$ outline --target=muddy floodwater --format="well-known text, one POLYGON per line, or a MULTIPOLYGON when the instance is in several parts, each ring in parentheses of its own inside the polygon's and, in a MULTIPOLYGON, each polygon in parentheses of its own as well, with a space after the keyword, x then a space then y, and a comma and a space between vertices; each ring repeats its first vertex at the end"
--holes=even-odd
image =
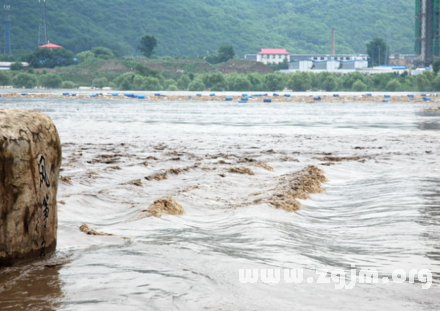
POLYGON ((424 110, 439 105, 400 103, 255 103, 184 101, 179 102, 118 100, 2 98, 1 108, 39 109, 51 116, 60 134, 63 150, 63 161, 58 194, 58 247, 54 255, 42 261, 0 269, 0 310, 307 310, 439 310, 440 303, 440 112, 424 110), (345 282, 357 281, 349 272, 367 269, 377 269, 379 279, 390 278, 397 268, 405 271, 428 269, 433 276, 430 289, 421 288, 428 283, 420 279, 411 284, 408 277, 401 283, 356 284, 353 289, 336 289, 331 274, 332 269, 345 270, 345 282), (315 277, 313 282, 286 283, 283 278, 276 284, 240 282, 239 269, 303 269, 304 279, 315 277), (310 192, 296 198, 294 205, 299 210, 287 212, 281 203, 295 186, 297 175, 311 170, 321 176, 319 182, 303 180, 310 192), (150 210, 153 202, 169 197, 180 205, 185 214, 171 215, 150 210), (318 284, 316 269, 327 270, 328 283, 318 284))

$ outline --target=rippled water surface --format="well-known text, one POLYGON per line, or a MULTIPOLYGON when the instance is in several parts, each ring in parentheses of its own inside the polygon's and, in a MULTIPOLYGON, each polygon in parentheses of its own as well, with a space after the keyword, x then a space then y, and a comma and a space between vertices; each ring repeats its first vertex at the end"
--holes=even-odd
POLYGON ((252 103, 243 105, 229 102, 145 102, 125 100, 3 99, 2 108, 40 109, 50 115, 57 126, 63 145, 63 164, 58 196, 59 233, 57 253, 46 261, 0 270, 0 310, 382 310, 435 310, 440 308, 440 113, 423 111, 432 105, 366 103, 348 104, 252 103), (315 269, 351 269, 354 264, 356 269, 375 268, 381 277, 390 276, 394 269, 431 269, 435 281, 430 290, 422 290, 422 284, 357 284, 353 290, 336 290, 333 284, 263 284, 240 284, 238 269, 303 268, 306 276, 315 276, 315 269), (298 171, 313 164, 323 170, 328 180, 324 185, 326 191, 301 201, 302 209, 290 214, 254 199, 272 193, 284 175, 298 171), (156 200, 168 196, 173 197, 187 211, 183 216, 143 217, 143 211, 156 200), (179 174, 168 173, 168 179, 148 181, 145 177, 174 168, 189 168, 179 174), (88 236, 78 230, 82 223, 115 236, 88 236), (249 167, 256 175, 241 175, 228 172, 231 166, 249 167), (257 160, 273 166, 273 172, 254 165, 257 160))

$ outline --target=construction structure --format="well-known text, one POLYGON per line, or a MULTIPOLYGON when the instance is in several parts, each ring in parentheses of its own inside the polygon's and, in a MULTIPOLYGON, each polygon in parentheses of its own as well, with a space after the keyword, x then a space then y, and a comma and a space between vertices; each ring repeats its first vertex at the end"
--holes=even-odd
POLYGON ((368 67, 368 56, 364 54, 291 54, 290 57, 291 61, 289 64, 289 71, 323 71, 338 72, 360 70, 368 67))
POLYGON ((39 0, 40 6, 40 17, 39 30, 38 45, 40 46, 48 44, 49 42, 47 31, 47 25, 46 6, 46 0, 39 0))
POLYGON ((331 45, 331 54, 334 55, 336 54, 335 36, 335 29, 332 29, 331 45))
POLYGON ((5 33, 5 41, 4 54, 10 56, 12 56, 11 39, 10 31, 11 29, 10 7, 10 5, 4 5, 4 13, 5 33))
POLYGON ((415 9, 416 16, 415 27, 416 38, 415 51, 418 56, 417 62, 424 66, 429 66, 435 58, 440 56, 440 42, 439 44, 440 32, 439 18, 440 10, 440 0, 416 0, 415 9))

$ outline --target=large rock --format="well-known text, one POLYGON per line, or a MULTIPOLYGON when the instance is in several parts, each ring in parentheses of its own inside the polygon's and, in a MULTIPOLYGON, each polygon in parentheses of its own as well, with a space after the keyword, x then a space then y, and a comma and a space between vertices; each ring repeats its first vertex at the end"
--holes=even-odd
POLYGON ((40 112, 28 110, 0 109, 0 266, 10 265, 19 260, 43 257, 56 249, 57 222, 57 207, 56 202, 59 173, 61 162, 61 151, 60 140, 55 126, 48 116, 40 112))

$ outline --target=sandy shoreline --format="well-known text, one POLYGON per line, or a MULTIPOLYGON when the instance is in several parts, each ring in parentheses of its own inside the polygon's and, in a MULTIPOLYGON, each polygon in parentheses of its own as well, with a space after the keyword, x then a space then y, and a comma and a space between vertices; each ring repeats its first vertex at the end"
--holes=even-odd
POLYGON ((122 92, 105 93, 101 92, 79 93, 72 92, 56 93, 13 93, 1 94, 1 97, 8 98, 55 98, 78 99, 92 99, 119 100, 124 99, 128 100, 149 101, 225 101, 245 103, 248 102, 260 102, 264 103, 277 102, 299 102, 314 103, 318 102, 333 103, 368 102, 382 102, 387 103, 391 102, 406 103, 440 103, 440 97, 435 94, 434 96, 421 94, 395 95, 388 95, 366 94, 356 95, 350 94, 312 95, 281 93, 244 93, 241 95, 223 95, 194 93, 193 95, 175 95, 156 93, 128 93, 122 92))

